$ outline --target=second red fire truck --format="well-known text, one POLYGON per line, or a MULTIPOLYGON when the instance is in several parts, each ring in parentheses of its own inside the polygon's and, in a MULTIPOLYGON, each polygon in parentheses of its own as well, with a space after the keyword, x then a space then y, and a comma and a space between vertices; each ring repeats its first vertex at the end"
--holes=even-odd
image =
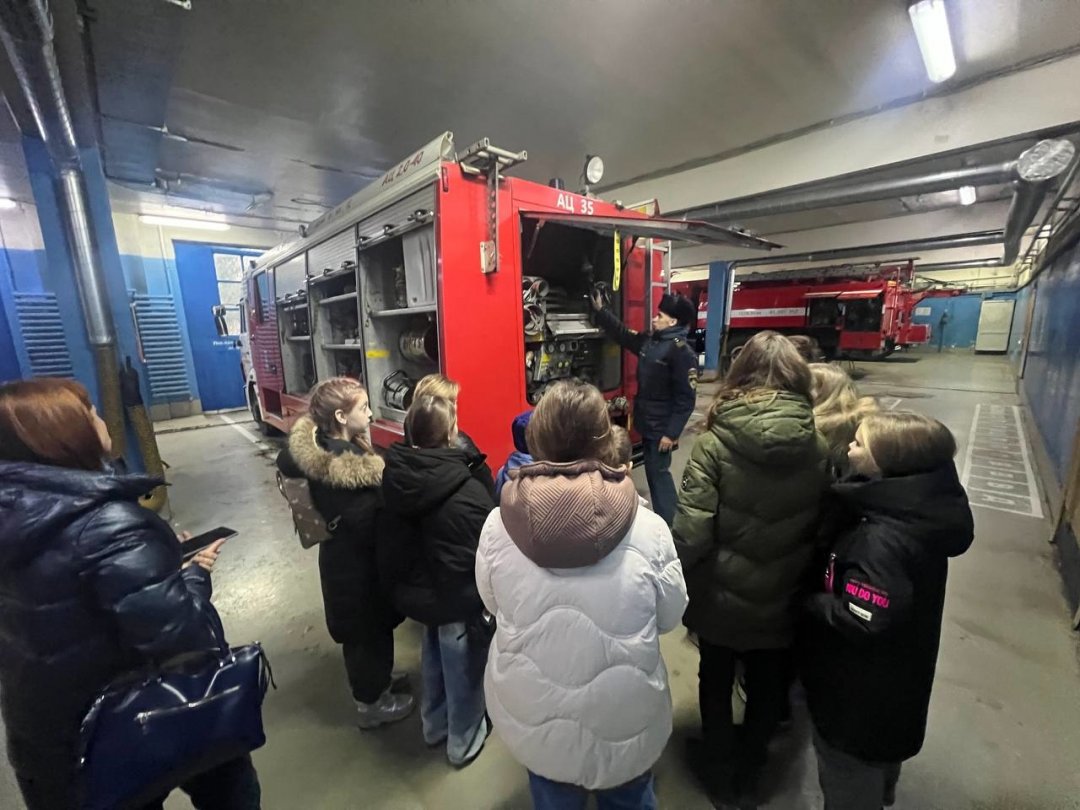
MULTIPOLYGON (((790 335, 806 335, 815 339, 827 358, 881 359, 901 348, 927 343, 930 339, 931 325, 913 322, 914 309, 919 302, 929 296, 959 294, 960 290, 916 290, 912 288, 914 262, 908 261, 898 264, 804 269, 750 274, 736 277, 733 289, 726 338, 726 349, 728 354, 759 331, 767 329, 790 335)), ((706 293, 689 281, 685 287, 676 283, 673 288, 697 299, 699 312, 698 339, 703 340, 708 301, 706 293)))

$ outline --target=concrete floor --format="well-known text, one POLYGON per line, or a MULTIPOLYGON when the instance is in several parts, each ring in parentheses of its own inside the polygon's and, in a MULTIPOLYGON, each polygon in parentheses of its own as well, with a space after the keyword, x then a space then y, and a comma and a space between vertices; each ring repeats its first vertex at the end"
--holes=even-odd
MULTIPOLYGON (((314 552, 302 551, 292 533, 286 505, 274 486, 273 445, 255 435, 249 422, 232 425, 215 418, 205 429, 159 433, 160 452, 170 465, 171 505, 175 526, 196 532, 225 523, 241 533, 226 547, 215 575, 215 599, 233 643, 261 639, 269 652, 279 690, 269 693, 264 710, 269 743, 255 754, 268 810, 436 809, 529 808, 525 773, 494 735, 479 760, 461 772, 448 767, 441 752, 422 745, 418 717, 380 731, 363 733, 355 729, 338 650, 324 628, 314 552)), ((975 510, 977 538, 972 550, 952 565, 938 674, 925 749, 904 768, 896 806, 921 810, 1053 810, 1080 807, 1080 671, 1077 649, 1049 544, 1049 521, 980 508, 975 510)), ((909 356, 857 366, 864 392, 880 397, 883 407, 920 410, 946 422, 958 436, 961 460, 976 404, 1017 404, 1011 368, 1005 359, 948 353, 909 356)), ((696 651, 679 631, 663 639, 676 712, 674 737, 655 771, 661 806, 689 810, 709 807, 680 759, 684 739, 697 731, 696 651)), ((768 780, 774 789, 767 807, 797 810, 821 806, 804 710, 797 705, 795 729, 776 740, 768 780)), ((409 622, 398 632, 398 662, 418 684, 418 632, 409 622)), ((5 763, 0 771, 0 808, 22 808, 5 763)), ((693 442, 688 435, 674 458, 678 477, 693 442)), ((171 797, 169 810, 190 806, 184 797, 171 797)), ((703 386, 699 410, 707 407, 708 386, 703 386)), ((641 470, 634 472, 641 491, 646 492, 641 470)))

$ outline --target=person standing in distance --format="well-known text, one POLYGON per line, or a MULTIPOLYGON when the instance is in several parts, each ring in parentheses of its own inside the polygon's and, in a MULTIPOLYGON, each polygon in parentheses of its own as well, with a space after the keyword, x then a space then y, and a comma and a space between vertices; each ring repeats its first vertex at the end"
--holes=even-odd
POLYGON ((594 290, 591 300, 597 324, 623 348, 639 356, 637 371, 638 390, 634 405, 634 426, 643 438, 644 463, 653 509, 670 527, 676 511, 677 493, 670 471, 671 451, 678 446, 678 440, 695 406, 698 374, 697 357, 687 343, 687 334, 697 315, 693 304, 681 295, 666 294, 662 297, 649 334, 642 334, 628 328, 612 313, 605 308, 602 293, 594 290))

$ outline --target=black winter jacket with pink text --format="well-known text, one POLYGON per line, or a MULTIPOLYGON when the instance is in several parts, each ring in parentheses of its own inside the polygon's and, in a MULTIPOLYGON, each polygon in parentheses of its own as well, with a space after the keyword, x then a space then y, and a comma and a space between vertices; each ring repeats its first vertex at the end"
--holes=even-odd
POLYGON ((965 553, 973 541, 973 519, 966 495, 952 462, 933 471, 906 476, 845 481, 832 486, 832 513, 839 526, 827 566, 823 591, 812 596, 800 644, 804 684, 814 725, 829 744, 864 761, 897 762, 913 757, 922 748, 939 644, 949 558, 965 553))

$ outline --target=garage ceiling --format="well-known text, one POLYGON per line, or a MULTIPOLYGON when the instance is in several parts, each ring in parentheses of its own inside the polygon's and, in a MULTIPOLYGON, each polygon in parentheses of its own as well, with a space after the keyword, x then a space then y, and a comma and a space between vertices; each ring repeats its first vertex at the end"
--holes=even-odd
MULTIPOLYGON (((362 187, 409 151, 449 128, 461 147, 484 135, 511 149, 528 149, 531 159, 515 173, 540 181, 559 175, 576 188, 584 154, 600 153, 607 164, 606 185, 723 155, 837 119, 910 101, 1040 59, 1080 49, 1080 3, 1070 0, 949 0, 959 70, 944 88, 928 82, 902 0, 667 0, 500 0, 499 4, 477 0, 191 0, 190 11, 169 0, 96 0, 85 10, 107 174, 117 183, 116 207, 135 211, 163 202, 229 212, 255 224, 284 227, 309 220, 362 187)), ((880 215, 882 206, 897 213, 932 202, 907 200, 843 211, 813 212, 753 226, 781 230, 880 215)))

